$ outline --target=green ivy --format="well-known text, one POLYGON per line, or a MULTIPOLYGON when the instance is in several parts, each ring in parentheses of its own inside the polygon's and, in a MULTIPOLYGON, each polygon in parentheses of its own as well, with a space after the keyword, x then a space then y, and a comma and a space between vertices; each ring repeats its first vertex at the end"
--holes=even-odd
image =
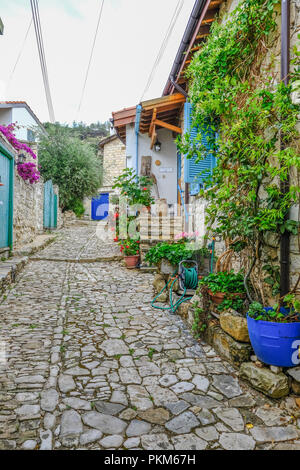
MULTIPOLYGON (((294 234, 298 233, 299 223, 286 219, 290 209, 299 200, 300 187, 292 184, 287 194, 283 193, 280 183, 287 182, 292 167, 300 171, 299 146, 299 134, 296 129, 300 106, 292 103, 291 92, 295 90, 300 73, 296 63, 299 58, 299 52, 294 50, 293 70, 288 87, 283 83, 275 84, 272 75, 261 71, 262 60, 267 50, 266 44, 273 43, 276 26, 276 10, 277 0, 244 0, 227 19, 225 24, 214 22, 207 41, 193 59, 186 73, 190 82, 189 98, 193 106, 193 126, 204 129, 208 122, 217 133, 218 138, 210 138, 210 150, 216 158, 217 165, 200 194, 210 203, 207 209, 207 223, 210 230, 235 244, 238 252, 245 247, 252 253, 253 263, 247 278, 261 255, 264 244, 263 233, 268 232, 282 233, 287 230, 294 234), (280 138, 283 146, 278 145, 280 138)), ((189 133, 178 140, 182 152, 190 158, 196 154, 199 161, 205 158, 207 150, 200 144, 202 136, 200 132, 194 141, 189 133)), ((266 275, 269 283, 271 276, 274 290, 278 287, 278 272, 269 270, 266 275)))
POLYGON ((228 272, 224 272, 212 273, 205 277, 199 281, 199 285, 203 285, 207 287, 214 293, 220 292, 225 293, 245 293, 244 280, 244 276, 240 273, 236 274, 232 271, 228 272))

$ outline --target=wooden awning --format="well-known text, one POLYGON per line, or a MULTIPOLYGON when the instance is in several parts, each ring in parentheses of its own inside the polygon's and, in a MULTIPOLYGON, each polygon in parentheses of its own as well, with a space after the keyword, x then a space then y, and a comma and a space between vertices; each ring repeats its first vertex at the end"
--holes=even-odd
MULTIPOLYGON (((144 134, 148 133, 151 138, 151 149, 153 146, 157 136, 157 129, 166 128, 174 132, 178 133, 182 132, 180 125, 180 116, 183 104, 186 100, 185 96, 180 93, 166 96, 159 98, 146 101, 139 103, 142 107, 140 126, 140 132, 144 134)), ((113 125, 122 141, 126 143, 126 125, 136 122, 136 107, 130 107, 113 113, 113 125)))
POLYGON ((134 106, 135 107, 126 108, 122 110, 115 112, 112 113, 113 119, 113 125, 116 131, 119 138, 125 143, 126 141, 126 125, 128 124, 135 123, 136 113, 136 107, 134 106))
POLYGON ((152 149, 157 138, 157 129, 165 128, 176 133, 181 134, 182 130, 180 126, 180 116, 183 104, 186 100, 185 96, 180 93, 175 93, 177 94, 170 95, 155 99, 141 102, 142 109, 140 127, 140 133, 148 133, 151 138, 151 149, 152 149))

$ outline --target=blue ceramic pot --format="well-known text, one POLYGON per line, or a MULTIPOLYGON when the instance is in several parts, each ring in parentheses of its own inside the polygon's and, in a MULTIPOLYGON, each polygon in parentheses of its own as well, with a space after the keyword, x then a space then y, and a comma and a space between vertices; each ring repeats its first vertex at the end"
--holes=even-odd
MULTIPOLYGON (((248 330, 251 343, 255 353, 259 360, 267 364, 282 367, 294 367, 300 365, 300 323, 281 323, 256 320, 247 315, 248 330)), ((272 308, 265 308, 266 311, 272 310, 272 308)), ((286 310, 281 313, 288 313, 286 310)))

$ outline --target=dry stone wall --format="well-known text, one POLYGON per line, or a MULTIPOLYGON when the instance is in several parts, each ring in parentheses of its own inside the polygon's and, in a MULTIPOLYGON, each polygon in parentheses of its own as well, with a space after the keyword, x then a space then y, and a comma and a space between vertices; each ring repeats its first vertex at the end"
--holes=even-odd
MULTIPOLYGON (((19 248, 21 245, 31 243, 37 235, 43 233, 44 228, 43 225, 44 191, 44 182, 42 177, 38 183, 31 185, 30 183, 26 182, 15 172, 14 189, 14 215, 13 217, 14 249, 19 248)), ((60 228, 63 226, 63 217, 60 209, 58 207, 58 220, 57 227, 60 228)), ((59 195, 58 187, 54 185, 54 190, 57 195, 59 195)))

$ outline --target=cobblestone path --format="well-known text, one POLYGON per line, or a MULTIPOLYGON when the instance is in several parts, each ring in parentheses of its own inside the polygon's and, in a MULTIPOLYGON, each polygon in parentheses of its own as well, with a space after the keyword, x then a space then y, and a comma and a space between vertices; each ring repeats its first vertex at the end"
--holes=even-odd
POLYGON ((95 225, 84 227, 76 227, 63 231, 55 244, 47 248, 28 264, 16 283, 0 301, 0 340, 6 346, 7 363, 0 365, 0 449, 161 449, 196 450, 213 449, 300 449, 300 430, 293 409, 294 400, 272 401, 239 382, 235 370, 208 346, 195 341, 180 318, 151 308, 152 290, 152 275, 127 270, 114 261, 82 263, 71 263, 75 252, 78 260, 104 258, 108 260, 117 253, 115 245, 102 245, 95 241, 95 225))

